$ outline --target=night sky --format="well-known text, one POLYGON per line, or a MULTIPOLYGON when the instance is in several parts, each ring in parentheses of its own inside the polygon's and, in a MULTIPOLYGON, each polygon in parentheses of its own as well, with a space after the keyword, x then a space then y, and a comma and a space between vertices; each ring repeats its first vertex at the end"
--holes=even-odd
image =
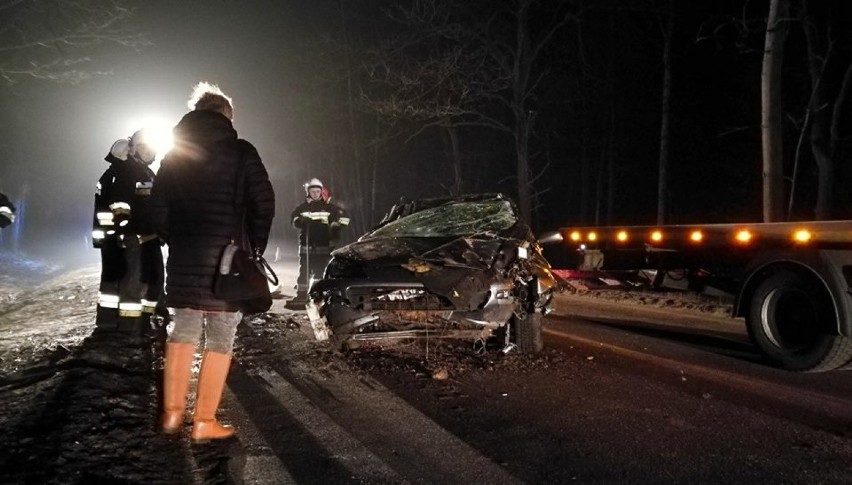
MULTIPOLYGON (((380 145, 372 143, 376 114, 356 113, 363 183, 373 196, 359 197, 351 178, 354 156, 346 99, 371 90, 363 69, 368 52, 399 29, 383 13, 390 1, 194 1, 142 1, 132 26, 145 33, 153 44, 139 51, 105 44, 92 51, 90 68, 112 73, 77 85, 32 80, 0 88, 0 190, 15 200, 26 200, 17 248, 38 255, 60 254, 93 259, 98 253, 88 245, 94 184, 107 165, 103 159, 113 141, 131 134, 142 120, 157 118, 174 125, 187 110, 186 101, 194 82, 214 82, 234 99, 236 130, 258 148, 273 181, 279 205, 272 237, 286 247, 295 235, 286 217, 302 196, 302 182, 316 176, 330 185, 335 201, 345 206, 359 222, 350 238, 373 223, 399 198, 445 196, 453 178, 445 141, 439 130, 427 130, 407 142, 405 135, 380 145), (348 59, 353 85, 344 79, 348 59)), ((534 186, 540 193, 531 223, 536 232, 573 224, 649 224, 655 221, 662 79, 662 36, 655 8, 667 3, 649 1, 567 2, 582 20, 561 30, 543 52, 538 72, 546 72, 531 106, 539 112, 530 147, 534 176, 547 167, 534 186), (613 180, 613 206, 606 207, 607 181, 613 180), (610 180, 603 160, 612 159, 614 172, 610 180)), ((760 219, 760 71, 767 2, 699 0, 677 2, 674 52, 670 216, 672 223, 749 221, 760 219), (730 19, 750 19, 741 24, 730 19)), ((459 130, 465 192, 503 192, 515 198, 513 148, 508 135, 476 126, 459 130)), ((801 169, 802 194, 793 215, 801 219, 812 215, 813 164, 806 155, 801 169)), ((801 116, 802 83, 791 73, 789 151, 795 144, 795 119, 801 116)), ((802 69, 802 48, 792 48, 789 70, 802 69)), ((533 27, 549 25, 548 12, 533 18, 533 27)), ((1 245, 13 245, 7 230, 1 245)), ((791 42, 801 42, 801 35, 791 34, 791 42)))

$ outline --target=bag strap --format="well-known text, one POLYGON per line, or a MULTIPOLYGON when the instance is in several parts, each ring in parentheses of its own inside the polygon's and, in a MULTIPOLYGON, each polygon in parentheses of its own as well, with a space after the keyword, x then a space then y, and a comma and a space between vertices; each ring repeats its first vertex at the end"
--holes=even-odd
POLYGON ((238 140, 239 160, 237 170, 237 174, 235 182, 233 206, 240 216, 236 226, 232 228, 232 242, 236 243, 239 242, 239 246, 243 247, 247 239, 251 248, 253 248, 251 237, 246 230, 246 211, 244 206, 245 196, 245 177, 246 161, 244 145, 242 140, 238 140))

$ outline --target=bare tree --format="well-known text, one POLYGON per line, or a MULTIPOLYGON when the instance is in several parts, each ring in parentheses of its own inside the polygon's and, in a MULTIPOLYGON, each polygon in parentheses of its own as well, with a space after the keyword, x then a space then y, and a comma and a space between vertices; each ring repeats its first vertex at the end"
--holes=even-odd
MULTIPOLYGON (((424 48, 431 45, 434 34, 418 31, 413 40, 410 32, 405 39, 397 38, 375 55, 369 70, 372 85, 370 91, 362 93, 362 101, 365 109, 374 111, 384 120, 389 138, 404 137, 407 143, 431 128, 442 130, 447 148, 446 152, 451 162, 454 181, 447 191, 455 195, 461 193, 463 184, 462 165, 458 129, 464 114, 486 95, 505 87, 505 83, 495 79, 469 84, 476 74, 469 69, 478 61, 465 55, 462 49, 455 47, 443 51, 424 48)), ((409 16, 409 22, 415 17, 409 16)))
POLYGON ((375 16, 375 11, 369 9, 371 1, 339 0, 317 1, 314 6, 328 19, 324 28, 305 38, 304 43, 299 49, 306 74, 298 79, 303 94, 293 106, 300 121, 293 129, 298 133, 299 146, 294 155, 300 160, 296 176, 308 178, 316 176, 332 187, 338 203, 345 206, 352 216, 352 230, 359 235, 370 228, 375 216, 378 163, 382 146, 389 138, 377 123, 376 112, 365 110, 363 106, 363 90, 368 78, 367 59, 369 50, 376 44, 365 29, 373 24, 360 17, 375 16))
POLYGON ((783 206, 783 112, 782 86, 784 49, 789 22, 789 0, 771 0, 767 23, 761 81, 762 103, 763 186, 763 222, 774 222, 782 220, 783 206))
POLYGON ((452 195, 462 194, 464 183, 459 127, 470 122, 469 114, 509 85, 507 79, 494 76, 493 70, 483 68, 487 57, 482 49, 470 48, 465 37, 470 37, 469 22, 464 24, 460 10, 453 2, 426 0, 397 5, 387 15, 400 27, 399 32, 375 52, 369 67, 371 86, 362 95, 365 109, 375 111, 386 124, 388 138, 402 137, 408 142, 432 129, 440 130, 448 158, 452 166, 453 184, 443 187, 452 195))
POLYGON ((135 16, 135 2, 131 0, 0 0, 0 78, 3 84, 10 85, 33 79, 39 79, 60 82, 77 83, 107 73, 102 70, 87 68, 97 47, 102 45, 111 44, 134 49, 139 49, 150 44, 146 36, 136 30, 130 20, 135 16))
POLYGON ((661 28, 664 40, 663 53, 663 81, 661 115, 660 144, 658 182, 657 224, 665 224, 667 215, 668 189, 668 172, 669 158, 672 80, 672 48, 674 29, 674 0, 668 0, 668 6, 667 19, 661 28))
POLYGON ((383 81, 393 86, 383 108, 386 112, 403 113, 412 118, 420 118, 420 131, 432 126, 445 127, 477 126, 492 128, 509 135, 514 145, 519 209, 526 221, 531 219, 533 184, 542 173, 533 174, 530 168, 530 145, 537 114, 535 94, 549 72, 541 64, 542 51, 551 43, 558 32, 578 17, 569 8, 569 1, 541 2, 537 0, 515 0, 503 3, 473 3, 454 0, 415 0, 403 12, 407 22, 417 21, 422 36, 414 43, 421 49, 419 57, 405 57, 405 61, 397 60, 396 68, 383 71, 383 81), (530 27, 534 16, 538 27, 534 30, 530 27), (432 41, 430 50, 423 47, 427 40, 432 41), (548 15, 536 15, 549 8, 548 15))
MULTIPOLYGON (((808 70, 811 87, 811 95, 807 106, 803 134, 809 131, 811 151, 818 170, 818 182, 815 215, 817 219, 827 219, 831 217, 833 198, 833 186, 841 141, 840 124, 842 113, 849 111, 849 98, 852 87, 852 62, 850 58, 849 46, 838 45, 838 30, 846 27, 837 24, 838 19, 824 8, 820 15, 815 12, 811 0, 803 0, 801 16, 807 45, 808 70), (839 52, 845 49, 846 53, 839 52)), ((819 6, 826 7, 822 2, 819 6)))

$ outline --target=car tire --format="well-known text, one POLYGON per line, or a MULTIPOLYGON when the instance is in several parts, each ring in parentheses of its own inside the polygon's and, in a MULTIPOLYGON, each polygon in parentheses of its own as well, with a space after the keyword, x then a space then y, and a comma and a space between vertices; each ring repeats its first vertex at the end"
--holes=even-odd
POLYGON ((533 353, 540 352, 543 348, 542 323, 542 315, 538 312, 528 313, 522 317, 514 316, 512 320, 514 330, 515 340, 518 350, 522 353, 533 353))
POLYGON ((827 289, 819 281, 788 271, 781 271, 770 276, 756 287, 746 320, 749 334, 755 344, 775 365, 791 371, 810 372, 831 370, 841 367, 852 359, 852 339, 831 333, 838 326, 833 303, 827 289))

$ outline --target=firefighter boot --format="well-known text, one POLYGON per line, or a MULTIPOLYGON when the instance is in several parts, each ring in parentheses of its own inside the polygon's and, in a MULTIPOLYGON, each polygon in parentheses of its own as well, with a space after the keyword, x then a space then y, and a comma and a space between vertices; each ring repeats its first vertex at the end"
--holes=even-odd
POLYGON ((165 353, 163 399, 164 403, 161 424, 163 433, 172 434, 178 432, 183 424, 187 395, 189 388, 195 345, 187 343, 167 343, 165 353))
POLYGON ((115 308, 110 308, 99 305, 96 308, 96 319, 95 323, 98 328, 106 330, 116 330, 118 327, 118 310, 115 308))
POLYGON ((233 427, 220 425, 216 420, 215 416, 224 388, 231 360, 231 353, 221 353, 205 350, 197 383, 196 404, 193 420, 193 427, 191 435, 192 441, 196 443, 203 443, 211 440, 228 438, 236 432, 233 427))

